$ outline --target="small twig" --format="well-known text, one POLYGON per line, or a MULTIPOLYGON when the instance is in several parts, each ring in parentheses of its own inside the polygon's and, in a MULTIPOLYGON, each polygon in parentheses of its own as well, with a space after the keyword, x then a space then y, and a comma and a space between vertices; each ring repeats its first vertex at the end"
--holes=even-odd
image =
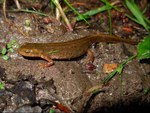
POLYGON ((62 99, 60 96, 53 93, 53 95, 58 101, 59 99, 59 102, 66 106, 66 107, 70 109, 71 113, 74 113, 72 109, 68 103, 63 100, 62 99))
POLYGON ((60 21, 60 16, 61 18, 60 12, 57 7, 55 10, 55 12, 56 20, 60 21))
POLYGON ((4 0, 3 3, 3 12, 5 21, 10 25, 11 24, 15 26, 20 33, 24 36, 28 38, 31 38, 25 34, 19 27, 20 26, 18 26, 7 18, 6 13, 6 0, 4 0))
POLYGON ((21 34, 27 38, 31 38, 29 36, 22 31, 19 27, 20 26, 18 26, 14 23, 12 21, 13 24, 21 34))
POLYGON ((18 0, 14 0, 16 5, 18 9, 21 9, 21 7, 18 0))
POLYGON ((6 0, 4 0, 3 3, 3 12, 5 20, 7 21, 6 12, 6 0))
POLYGON ((10 12, 19 12, 32 13, 42 16, 47 16, 45 17, 50 16, 46 14, 38 11, 26 9, 21 9, 19 10, 10 10, 10 12))
POLYGON ((52 0, 53 2, 56 6, 61 14, 62 17, 66 23, 70 31, 73 31, 73 29, 68 19, 63 11, 63 10, 58 0, 52 0))
POLYGON ((77 97, 71 102, 72 106, 74 104, 78 104, 81 106, 79 108, 79 112, 84 113, 88 113, 84 111, 87 111, 89 109, 89 105, 93 99, 93 95, 97 96, 94 94, 97 94, 101 92, 105 92, 104 85, 103 84, 99 84, 97 85, 96 85, 87 90, 77 97))

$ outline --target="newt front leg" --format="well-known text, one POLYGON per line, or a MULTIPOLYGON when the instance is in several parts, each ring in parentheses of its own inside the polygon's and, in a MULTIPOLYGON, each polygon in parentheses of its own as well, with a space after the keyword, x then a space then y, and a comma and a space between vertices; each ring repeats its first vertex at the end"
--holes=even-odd
POLYGON ((39 66, 42 67, 49 67, 53 65, 54 63, 54 62, 50 57, 50 55, 43 53, 42 54, 40 57, 41 58, 49 62, 45 64, 41 63, 39 63, 39 66))

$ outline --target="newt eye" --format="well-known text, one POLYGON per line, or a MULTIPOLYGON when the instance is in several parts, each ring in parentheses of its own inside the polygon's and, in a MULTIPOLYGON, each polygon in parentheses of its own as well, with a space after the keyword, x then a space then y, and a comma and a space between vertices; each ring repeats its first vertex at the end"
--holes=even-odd
POLYGON ((33 51, 28 49, 24 51, 27 53, 31 53, 33 51))

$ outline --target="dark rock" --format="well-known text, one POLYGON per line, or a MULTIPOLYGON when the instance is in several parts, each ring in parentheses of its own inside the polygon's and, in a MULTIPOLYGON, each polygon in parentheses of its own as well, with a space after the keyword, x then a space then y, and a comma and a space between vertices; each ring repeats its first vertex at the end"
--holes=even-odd
POLYGON ((38 106, 32 107, 28 105, 23 105, 25 106, 22 106, 18 108, 13 112, 16 113, 41 113, 42 111, 41 107, 38 106))
POLYGON ((6 78, 5 68, 0 67, 0 79, 2 79, 2 80, 6 78))
POLYGON ((35 96, 34 86, 29 82, 25 81, 19 81, 21 82, 17 82, 11 90, 11 91, 19 96, 23 99, 29 99, 27 100, 33 103, 35 102, 35 98, 36 94, 35 96))

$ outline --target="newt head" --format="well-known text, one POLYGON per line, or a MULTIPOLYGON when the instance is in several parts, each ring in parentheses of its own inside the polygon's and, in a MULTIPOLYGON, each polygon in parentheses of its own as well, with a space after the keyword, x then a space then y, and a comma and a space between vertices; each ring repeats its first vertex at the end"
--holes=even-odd
POLYGON ((33 43, 27 43, 23 44, 18 50, 18 53, 22 55, 22 56, 29 57, 40 57, 40 50, 39 50, 36 48, 35 48, 33 43))

